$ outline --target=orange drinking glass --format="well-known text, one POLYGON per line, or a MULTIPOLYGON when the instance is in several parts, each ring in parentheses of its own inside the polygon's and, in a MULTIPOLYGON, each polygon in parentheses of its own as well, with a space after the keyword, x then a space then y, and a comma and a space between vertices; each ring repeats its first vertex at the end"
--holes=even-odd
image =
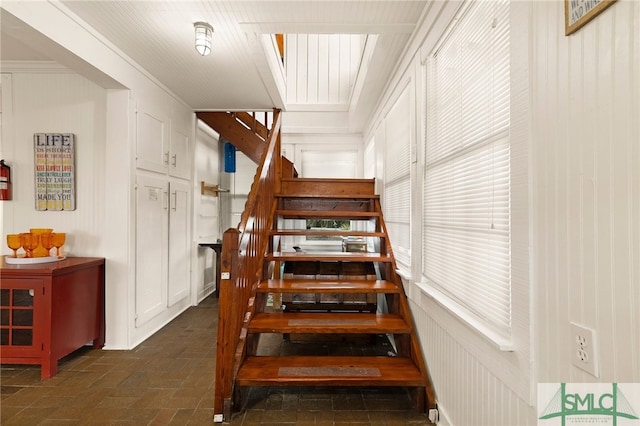
POLYGON ((33 257, 44 257, 49 256, 49 252, 42 244, 42 240, 45 234, 50 234, 54 230, 50 228, 30 228, 30 232, 33 236, 34 234, 38 236, 40 243, 33 251, 32 254, 33 257))
POLYGON ((52 241, 54 247, 56 247, 56 255, 60 257, 60 248, 64 245, 66 237, 66 233, 59 233, 55 232, 57 233, 51 233, 52 241))
POLYGON ((53 243, 52 233, 48 232, 46 233, 41 234, 41 245, 47 252, 46 256, 50 256, 50 252, 52 247, 54 246, 53 243))
POLYGON ((17 251, 22 245, 20 238, 20 234, 8 234, 7 237, 7 243, 8 247, 14 251, 14 253, 13 257, 17 259, 17 251))
POLYGON ((21 243, 26 252, 26 257, 33 257, 33 250, 38 247, 40 243, 40 239, 38 234, 26 233, 21 233, 20 236, 21 243))

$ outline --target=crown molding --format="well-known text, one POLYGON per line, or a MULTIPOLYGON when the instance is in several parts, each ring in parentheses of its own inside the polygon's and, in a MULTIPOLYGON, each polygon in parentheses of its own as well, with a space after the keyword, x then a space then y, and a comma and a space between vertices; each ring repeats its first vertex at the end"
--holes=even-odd
POLYGON ((4 73, 18 73, 22 72, 27 73, 72 73, 73 71, 54 61, 0 61, 0 71, 4 73))

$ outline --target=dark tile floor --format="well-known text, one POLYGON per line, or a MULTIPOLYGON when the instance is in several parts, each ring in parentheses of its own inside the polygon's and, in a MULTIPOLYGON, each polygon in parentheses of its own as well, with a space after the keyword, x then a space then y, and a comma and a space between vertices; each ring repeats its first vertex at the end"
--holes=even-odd
MULTIPOLYGON (((212 409, 217 323, 217 298, 209 297, 196 307, 192 307, 132 351, 110 351, 82 348, 60 361, 57 376, 41 382, 39 366, 3 365, 0 371, 0 424, 8 425, 205 425, 212 424, 212 409)), ((345 388, 304 387, 300 388, 250 388, 245 406, 230 419, 232 425, 428 425, 427 417, 412 409, 405 391, 401 389, 373 388, 345 388)), ((297 348, 314 353, 333 350, 330 345, 321 344, 316 347, 272 337, 263 350, 271 353, 279 348, 285 352, 297 352, 297 348)))

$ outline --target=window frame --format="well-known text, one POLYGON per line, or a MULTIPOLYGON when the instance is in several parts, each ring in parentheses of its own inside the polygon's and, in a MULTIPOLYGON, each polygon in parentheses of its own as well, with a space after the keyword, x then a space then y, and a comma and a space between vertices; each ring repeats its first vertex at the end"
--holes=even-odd
MULTIPOLYGON (((423 251, 420 258, 420 264, 416 266, 420 273, 420 281, 415 283, 419 289, 442 306, 493 342, 503 351, 514 351, 513 340, 513 313, 514 303, 513 298, 510 294, 509 301, 510 318, 508 330, 498 331, 483 318, 440 289, 430 284, 425 274, 424 264, 425 254, 423 251)), ((421 72, 422 76, 422 92, 424 109, 420 115, 423 121, 423 168, 420 178, 423 189, 422 193, 425 198, 425 178, 427 171, 427 143, 429 143, 429 122, 427 100, 430 96, 431 85, 427 75, 431 70, 433 57, 447 40, 450 35, 458 29, 458 25, 473 6, 475 2, 470 2, 463 6, 459 11, 453 25, 448 29, 432 51, 426 56, 426 61, 422 62, 421 72)), ((509 190, 510 200, 508 209, 509 217, 509 291, 513 294, 513 281, 512 277, 513 263, 513 256, 512 249, 514 236, 512 231, 511 218, 513 207, 511 200, 514 191, 513 180, 514 169, 512 165, 514 153, 511 147, 513 141, 510 134, 511 128, 511 122, 508 123, 506 131, 509 137, 510 153, 510 183, 509 190)), ((421 230, 424 239, 424 232, 426 220, 426 214, 422 205, 422 217, 421 230)), ((511 60, 510 29, 507 29, 508 51, 509 61, 511 60)), ((506 23, 510 25, 510 9, 506 15, 506 23)), ((511 77, 509 72, 507 78, 509 87, 511 91, 511 77)), ((509 115, 513 105, 508 105, 509 115)), ((421 250, 425 250, 424 242, 421 250)))

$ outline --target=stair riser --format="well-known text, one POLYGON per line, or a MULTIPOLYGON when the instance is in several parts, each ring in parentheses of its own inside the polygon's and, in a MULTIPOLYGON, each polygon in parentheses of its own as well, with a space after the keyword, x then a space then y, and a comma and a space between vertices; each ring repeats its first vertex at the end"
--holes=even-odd
POLYGON ((281 182, 281 194, 291 196, 307 196, 312 195, 317 197, 332 196, 375 195, 375 186, 373 180, 345 179, 308 179, 298 178, 296 179, 283 179, 281 182))
MULTIPOLYGON (((384 262, 386 263, 394 261, 390 256, 377 253, 338 252, 311 252, 307 253, 299 252, 273 252, 265 257, 266 260, 293 261, 291 262, 305 261, 317 259, 321 259, 328 262, 384 262)), ((349 279, 354 277, 343 276, 344 279, 349 279)))
POLYGON ((349 211, 362 212, 373 211, 374 207, 372 202, 359 200, 325 199, 312 198, 314 199, 302 198, 286 198, 279 201, 279 209, 284 210, 322 211, 349 211))
POLYGON ((281 219, 326 219, 341 220, 376 221, 379 217, 378 213, 367 211, 352 211, 330 210, 278 210, 274 213, 281 219))
POLYGON ((366 293, 385 294, 390 294, 399 293, 399 289, 395 284, 382 281, 368 281, 352 282, 346 281, 324 282, 317 280, 304 281, 298 280, 283 281, 277 280, 268 280, 261 283, 258 288, 258 292, 291 293, 308 292, 314 294, 321 293, 358 294, 366 293))

